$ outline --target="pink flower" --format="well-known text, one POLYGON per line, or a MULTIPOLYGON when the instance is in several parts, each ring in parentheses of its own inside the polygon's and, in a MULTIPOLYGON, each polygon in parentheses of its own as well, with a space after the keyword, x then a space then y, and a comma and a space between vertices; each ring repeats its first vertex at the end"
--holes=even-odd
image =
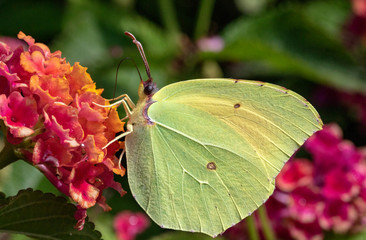
POLYGON ((29 136, 34 132, 33 128, 38 121, 39 115, 37 112, 37 105, 35 100, 32 96, 24 97, 18 92, 16 91, 11 93, 7 98, 5 94, 0 95, 0 117, 8 128, 9 132, 13 137, 18 138, 23 138, 29 136))
POLYGON ((366 0, 352 0, 352 5, 353 11, 355 15, 365 17, 366 19, 366 0))
POLYGON ((305 223, 293 221, 289 223, 289 225, 290 233, 293 239, 302 240, 320 240, 324 238, 323 230, 319 225, 317 221, 309 222, 310 223, 305 223))
POLYGON ((294 159, 293 161, 289 161, 283 168, 282 170, 276 178, 276 186, 283 191, 289 192, 301 186, 305 186, 311 184, 313 180, 313 170, 314 172, 313 166, 311 162, 305 159, 294 159))
POLYGON ((303 186, 295 189, 290 193, 290 202, 288 206, 289 208, 290 217, 298 222, 307 223, 314 222, 318 216, 318 212, 320 208, 320 205, 323 201, 323 197, 320 193, 319 189, 315 187, 312 188, 307 186, 303 186))
MULTIPOLYGON (((19 82, 20 80, 17 74, 12 74, 9 69, 9 68, 5 63, 0 61, 0 94, 5 94, 7 97, 12 90, 13 89, 22 86, 19 82)), ((0 45, 1 47, 1 43, 0 41, 0 45)))
POLYGON ((320 225, 323 229, 328 230, 332 230, 337 233, 344 233, 350 230, 358 218, 359 217, 356 208, 351 204, 344 202, 339 199, 333 199, 323 203, 322 210, 319 220, 320 225))
POLYGON ((357 46, 360 43, 364 45, 366 42, 366 1, 364 0, 351 0, 352 4, 353 14, 346 24, 344 34, 345 32, 345 41, 348 46, 353 47, 357 46))
POLYGON ((327 173, 335 168, 339 168, 348 171, 354 168, 355 164, 356 164, 362 159, 362 155, 351 142, 342 140, 342 134, 341 129, 336 125, 333 124, 324 126, 323 130, 318 132, 309 138, 305 144, 305 148, 312 154, 314 162, 315 175, 315 179, 316 183, 320 186, 324 184, 324 178, 327 173))
POLYGON ((340 199, 345 202, 349 201, 357 195, 359 194, 360 188, 354 177, 353 172, 348 171, 346 172, 339 168, 337 168, 328 172, 324 179, 324 185, 322 189, 323 195, 330 199, 340 199))
POLYGON ((146 215, 142 213, 134 213, 127 211, 118 214, 115 218, 114 222, 114 226, 117 236, 118 240, 134 240, 136 235, 144 231, 149 225, 150 224, 148 219, 146 215))
POLYGON ((43 114, 45 119, 44 123, 47 130, 43 135, 48 135, 42 137, 47 138, 51 135, 56 136, 60 139, 60 143, 67 145, 71 147, 77 147, 82 140, 84 136, 83 132, 82 127, 78 120, 78 113, 77 109, 71 106, 65 104, 61 102, 56 102, 48 105, 43 109, 43 114))
POLYGON ((206 37, 202 38, 197 41, 197 45, 200 50, 206 52, 220 52, 224 47, 224 42, 222 38, 218 36, 214 36, 210 37, 206 37))

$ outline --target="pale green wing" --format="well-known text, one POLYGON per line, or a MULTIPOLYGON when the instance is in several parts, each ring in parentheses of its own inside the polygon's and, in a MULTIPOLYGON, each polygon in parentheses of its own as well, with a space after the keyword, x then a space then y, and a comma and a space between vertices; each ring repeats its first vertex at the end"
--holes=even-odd
POLYGON ((152 123, 132 120, 134 131, 126 137, 127 165, 129 182, 131 190, 137 201, 155 222, 166 228, 205 233, 212 236, 217 235, 249 215, 268 199, 274 189, 274 179, 284 164, 309 136, 322 127, 322 123, 315 109, 303 98, 294 92, 275 85, 252 81, 221 79, 207 79, 205 80, 192 80, 173 84, 163 88, 151 98, 155 102, 148 106, 147 114, 152 123))

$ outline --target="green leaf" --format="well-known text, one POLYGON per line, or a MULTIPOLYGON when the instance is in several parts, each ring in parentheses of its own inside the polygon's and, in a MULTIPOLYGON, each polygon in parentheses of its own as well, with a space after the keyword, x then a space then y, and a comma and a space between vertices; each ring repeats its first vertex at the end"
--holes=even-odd
POLYGON ((62 33, 61 34, 55 43, 54 48, 62 51, 63 55, 70 63, 79 62, 84 66, 92 66, 102 64, 105 60, 110 58, 107 46, 103 37, 102 30, 99 26, 99 23, 97 17, 93 11, 92 6, 86 8, 86 4, 81 1, 73 1, 69 5, 65 17, 65 21, 62 33))
POLYGON ((366 231, 365 231, 354 234, 342 234, 344 235, 339 234, 329 233, 325 235, 325 239, 334 240, 362 240, 366 239, 366 231))
MULTIPOLYGON (((93 220, 96 226, 96 229, 101 232, 104 239, 111 240, 117 240, 117 236, 113 226, 114 226, 114 222, 113 221, 115 216, 111 214, 105 213, 107 214, 98 214, 97 212, 97 216, 94 216, 93 220)), ((92 214, 88 215, 92 217, 92 214)))
MULTIPOLYGON (((150 60, 149 56, 160 59, 169 59, 176 55, 179 49, 179 38, 177 38, 177 35, 169 35, 156 25, 155 24, 140 16, 134 15, 136 16, 128 16, 121 20, 121 29, 128 31, 134 34, 140 41, 144 43, 144 46, 148 53, 148 57, 150 60)), ((131 45, 133 48, 133 52, 135 52, 135 46, 131 45)))
POLYGON ((315 24, 320 27, 324 30, 329 34, 337 38, 341 37, 344 25, 348 19, 350 15, 350 2, 341 0, 324 0, 322 1, 312 1, 303 8, 302 9, 308 20, 312 21, 315 24))
POLYGON ((218 59, 232 61, 236 60, 249 61, 258 61, 268 66, 274 71, 284 75, 297 75, 316 82, 329 85, 347 90, 361 91, 366 92, 366 81, 362 76, 360 68, 344 47, 339 39, 328 33, 335 30, 324 30, 325 27, 318 27, 313 20, 307 19, 311 14, 305 15, 300 9, 294 8, 284 8, 284 9, 273 11, 257 17, 249 18, 243 18, 228 26, 223 35, 226 44, 225 48, 222 52, 215 54, 208 54, 203 57, 213 57, 218 59))
POLYGON ((37 239, 71 240, 75 239, 82 240, 94 240, 101 239, 101 235, 98 231, 94 230, 94 224, 90 222, 86 221, 84 228, 81 232, 73 228, 76 223, 74 216, 76 209, 74 205, 66 202, 65 198, 57 197, 52 194, 47 193, 45 194, 40 191, 33 191, 31 188, 26 190, 21 190, 16 196, 5 198, 5 194, 0 193, 0 232, 6 232, 11 233, 24 234, 37 239))
MULTIPOLYGON (((15 153, 13 146, 10 143, 6 142, 5 141, 5 146, 1 148, 0 149, 2 149, 0 152, 0 169, 2 169, 9 165, 9 164, 13 163, 19 159, 19 158, 15 153)), ((0 121, 0 127, 6 129, 3 123, 3 121, 0 121)))
POLYGON ((51 39, 59 30, 61 26, 64 7, 65 6, 64 1, 58 1, 38 0, 36 5, 34 1, 22 0, 17 0, 15 1, 0 1, 0 14, 2 17, 2 23, 0 26, 1 35, 15 37, 18 32, 22 31, 35 37, 39 42, 42 38, 42 41, 51 39), (37 13, 43 13, 41 14, 35 14, 37 13))
POLYGON ((8 196, 15 195, 20 189, 31 188, 36 188, 40 182, 44 178, 43 174, 34 167, 30 165, 24 161, 16 161, 10 165, 0 171, 0 191, 4 192, 8 196))
POLYGON ((154 237, 149 240, 208 240, 213 239, 218 240, 222 240, 225 238, 219 237, 213 238, 209 236, 202 234, 196 233, 178 232, 168 232, 154 237))

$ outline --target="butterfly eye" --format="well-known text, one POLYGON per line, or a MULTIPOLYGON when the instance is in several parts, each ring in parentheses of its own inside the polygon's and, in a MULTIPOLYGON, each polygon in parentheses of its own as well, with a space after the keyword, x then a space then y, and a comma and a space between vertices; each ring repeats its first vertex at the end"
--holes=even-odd
POLYGON ((146 95, 150 95, 154 90, 154 86, 150 84, 147 84, 144 88, 144 92, 146 95))

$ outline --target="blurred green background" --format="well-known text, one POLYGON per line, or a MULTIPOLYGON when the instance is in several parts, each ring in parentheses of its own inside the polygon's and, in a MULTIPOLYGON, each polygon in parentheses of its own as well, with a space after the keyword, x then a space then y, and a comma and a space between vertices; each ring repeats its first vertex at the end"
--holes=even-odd
MULTIPOLYGON (((35 1, 23 0, 0 0, 0 35, 14 37, 21 31, 50 46, 51 51, 61 50, 63 55, 70 63, 79 62, 86 67, 99 88, 105 88, 103 96, 112 99, 114 90, 117 96, 126 93, 135 101, 137 100, 137 89, 140 80, 134 64, 130 61, 126 61, 121 65, 115 88, 117 66, 121 59, 128 57, 136 61, 144 80, 146 76, 143 64, 135 45, 122 33, 129 30, 143 44, 153 77, 159 87, 182 80, 206 77, 224 77, 259 80, 279 84, 297 92, 306 98, 316 107, 325 123, 336 122, 343 128, 345 138, 352 140, 357 146, 366 146, 366 101, 364 95, 366 91, 365 68, 366 30, 358 29, 354 22, 359 20, 350 0, 204 0, 200 1, 192 0, 178 1, 160 0, 156 1, 142 0, 63 0, 39 0, 35 1)), ((8 195, 15 195, 21 188, 33 187, 58 194, 56 190, 35 169, 31 169, 22 162, 16 162, 0 172, 0 189, 8 195)), ((113 217, 117 212, 128 209, 134 211, 141 210, 128 193, 122 199, 114 191, 107 191, 106 195, 108 204, 114 209, 110 212, 101 214, 102 210, 99 206, 89 210, 90 217, 96 224, 96 228, 104 233, 104 239, 115 239, 113 231, 113 217)), ((137 238, 146 239, 158 236, 163 230, 152 222, 149 229, 137 238)), ((128 192, 127 176, 120 179, 124 187, 128 192)), ((192 235, 184 236, 180 239, 192 239, 192 235)), ((119 116, 124 116, 122 108, 119 116)))

